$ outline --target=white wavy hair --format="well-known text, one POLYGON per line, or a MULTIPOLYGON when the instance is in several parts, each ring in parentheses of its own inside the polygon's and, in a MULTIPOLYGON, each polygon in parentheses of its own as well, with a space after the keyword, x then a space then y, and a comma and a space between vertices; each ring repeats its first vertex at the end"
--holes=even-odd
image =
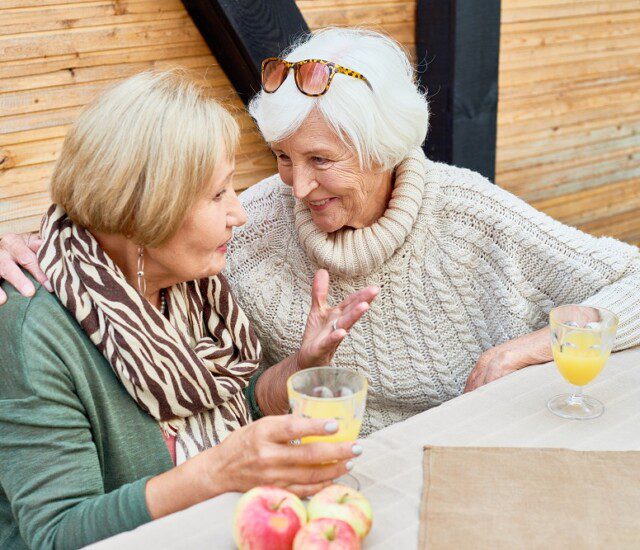
POLYGON ((371 90, 364 81, 337 73, 329 91, 321 97, 308 97, 298 90, 291 72, 276 93, 266 93, 262 90, 250 101, 249 110, 266 141, 271 143, 286 139, 300 127, 313 109, 317 108, 327 123, 348 146, 354 148, 362 167, 370 168, 376 164, 386 170, 395 167, 408 153, 410 149, 423 143, 428 130, 429 112, 426 96, 417 88, 413 67, 401 45, 389 37, 372 30, 341 28, 326 28, 305 36, 280 56, 291 62, 316 58, 334 62, 364 75, 371 85, 371 90))

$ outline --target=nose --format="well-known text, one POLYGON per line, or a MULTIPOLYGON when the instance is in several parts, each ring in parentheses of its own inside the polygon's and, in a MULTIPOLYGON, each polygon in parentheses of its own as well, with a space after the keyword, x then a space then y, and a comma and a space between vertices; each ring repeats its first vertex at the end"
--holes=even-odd
POLYGON ((316 181, 312 171, 307 170, 303 167, 297 168, 294 167, 293 172, 292 187, 294 196, 298 199, 302 199, 308 195, 313 190, 319 186, 316 181))
POLYGON ((246 223, 248 219, 247 215, 238 198, 234 191, 232 199, 232 203, 227 216, 227 223, 228 227, 241 227, 246 223))

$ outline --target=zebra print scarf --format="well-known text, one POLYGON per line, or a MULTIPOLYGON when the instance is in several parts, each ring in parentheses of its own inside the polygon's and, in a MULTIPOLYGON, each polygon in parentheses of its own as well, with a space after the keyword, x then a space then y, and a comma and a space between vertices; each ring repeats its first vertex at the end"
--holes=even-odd
POLYGON ((225 278, 221 276, 178 284, 167 289, 167 319, 124 279, 121 271, 103 251, 89 231, 71 221, 61 207, 52 205, 43 219, 41 231, 44 243, 39 252, 39 260, 60 301, 75 317, 85 332, 109 362, 119 380, 140 407, 158 421, 165 434, 176 436, 176 464, 218 443, 232 431, 251 421, 243 390, 258 366, 261 352, 259 343, 246 317, 235 301, 225 278))

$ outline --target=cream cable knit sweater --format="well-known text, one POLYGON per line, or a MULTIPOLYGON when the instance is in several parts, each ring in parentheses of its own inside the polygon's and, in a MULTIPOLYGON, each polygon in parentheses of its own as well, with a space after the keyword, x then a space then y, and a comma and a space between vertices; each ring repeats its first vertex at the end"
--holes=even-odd
POLYGON ((335 355, 333 364, 365 373, 370 384, 363 436, 460 395, 468 376, 483 350, 545 326, 552 306, 567 303, 584 303, 606 307, 620 316, 616 350, 640 344, 640 254, 637 248, 610 238, 595 238, 554 220, 474 172, 429 161, 417 148, 398 166, 395 186, 387 212, 373 226, 357 230, 347 229, 331 234, 321 233, 312 222, 310 212, 275 175, 246 190, 240 198, 249 215, 249 223, 235 234, 228 256, 228 276, 238 300, 253 323, 263 345, 265 366, 272 365, 294 352, 299 347, 310 304, 310 287, 315 270, 324 266, 331 275, 329 302, 337 303, 348 294, 369 284, 378 284, 382 290, 363 319, 356 324, 335 355))

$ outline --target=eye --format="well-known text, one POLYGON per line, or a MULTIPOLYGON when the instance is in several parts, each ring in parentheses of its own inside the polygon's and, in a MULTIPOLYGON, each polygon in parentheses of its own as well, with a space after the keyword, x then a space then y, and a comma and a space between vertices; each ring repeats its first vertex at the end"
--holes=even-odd
POLYGON ((225 194, 227 190, 225 189, 224 189, 214 196, 213 200, 217 202, 219 202, 224 194, 225 194))
POLYGON ((311 159, 314 163, 318 165, 322 165, 326 164, 330 162, 330 160, 326 158, 318 156, 313 156, 311 159))
POLYGON ((284 153, 280 153, 276 155, 279 162, 283 162, 286 163, 290 162, 290 158, 285 154, 284 153))

